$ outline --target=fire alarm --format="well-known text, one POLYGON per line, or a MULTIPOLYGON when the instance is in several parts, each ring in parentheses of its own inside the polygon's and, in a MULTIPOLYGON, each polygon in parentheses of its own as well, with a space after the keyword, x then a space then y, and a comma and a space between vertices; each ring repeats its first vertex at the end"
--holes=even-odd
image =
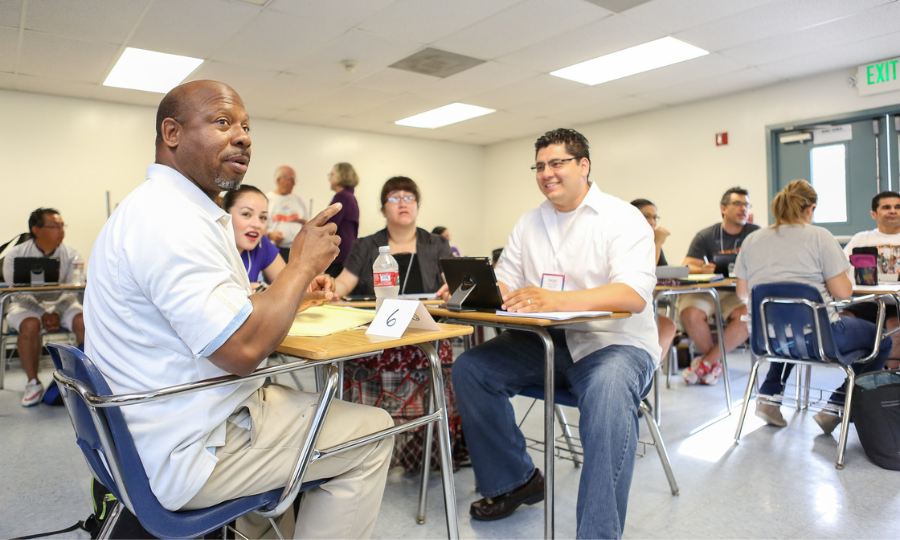
POLYGON ((715 137, 716 137, 716 146, 723 146, 728 144, 728 135, 727 131, 722 133, 717 133, 715 137))

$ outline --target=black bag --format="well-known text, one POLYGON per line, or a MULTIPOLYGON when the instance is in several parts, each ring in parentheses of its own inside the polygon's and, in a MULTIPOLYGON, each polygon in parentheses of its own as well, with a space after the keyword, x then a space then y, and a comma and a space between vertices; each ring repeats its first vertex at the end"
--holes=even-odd
POLYGON ((882 468, 900 471, 900 370, 887 370, 869 373, 857 377, 854 392, 852 416, 863 448, 868 458, 882 468))

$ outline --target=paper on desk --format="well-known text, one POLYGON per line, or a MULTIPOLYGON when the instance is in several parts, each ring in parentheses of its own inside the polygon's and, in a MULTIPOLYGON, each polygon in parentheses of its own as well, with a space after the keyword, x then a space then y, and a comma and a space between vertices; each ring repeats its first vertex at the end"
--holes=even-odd
POLYGON ((375 317, 375 311, 338 306, 325 306, 311 308, 296 315, 288 335, 295 336, 322 337, 358 327, 370 323, 375 317))
POLYGON ((900 291, 900 282, 887 282, 876 285, 854 285, 853 287, 854 291, 859 291, 864 292, 868 291, 875 292, 900 291))
POLYGON ((497 310, 496 315, 515 317, 530 318, 557 320, 567 320, 582 317, 595 317, 611 315, 612 311, 575 311, 565 312, 561 311, 557 312, 530 312, 526 313, 518 312, 509 312, 501 310, 497 310))

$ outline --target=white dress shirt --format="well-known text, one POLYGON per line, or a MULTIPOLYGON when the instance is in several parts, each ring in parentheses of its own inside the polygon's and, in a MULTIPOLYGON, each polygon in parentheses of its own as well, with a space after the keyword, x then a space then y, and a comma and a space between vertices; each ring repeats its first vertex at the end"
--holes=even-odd
MULTIPOLYGON (((114 393, 140 392, 228 374, 206 358, 226 341, 252 312, 249 281, 236 247, 231 218, 194 184, 172 168, 156 164, 147 167, 147 180, 125 198, 103 227, 92 249, 84 306, 87 354, 100 369, 114 393)), ((218 460, 208 448, 224 445, 226 418, 263 383, 261 379, 150 403, 121 408, 154 491, 162 506, 176 511, 200 491, 218 460)))
POLYGON ((661 353, 653 306, 652 293, 657 281, 655 274, 655 249, 652 229, 639 211, 629 203, 602 192, 592 183, 586 196, 575 212, 575 219, 569 222, 567 235, 560 235, 557 211, 550 201, 545 201, 537 208, 527 213, 517 222, 496 268, 496 275, 511 291, 528 286, 540 287, 543 274, 561 274, 565 276, 564 291, 580 291, 620 282, 630 287, 648 303, 642 312, 633 314, 630 318, 565 326, 567 344, 574 361, 610 345, 631 345, 645 350, 658 362, 661 353))

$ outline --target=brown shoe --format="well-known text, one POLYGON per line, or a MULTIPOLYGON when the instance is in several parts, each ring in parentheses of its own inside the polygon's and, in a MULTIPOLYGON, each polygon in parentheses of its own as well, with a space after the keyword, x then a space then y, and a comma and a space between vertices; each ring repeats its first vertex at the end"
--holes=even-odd
POLYGON ((483 521, 489 521, 501 519, 509 516, 522 504, 532 505, 544 500, 544 479, 538 468, 536 469, 531 478, 523 485, 507 493, 494 497, 480 499, 472 504, 470 508, 470 514, 473 519, 483 521))

